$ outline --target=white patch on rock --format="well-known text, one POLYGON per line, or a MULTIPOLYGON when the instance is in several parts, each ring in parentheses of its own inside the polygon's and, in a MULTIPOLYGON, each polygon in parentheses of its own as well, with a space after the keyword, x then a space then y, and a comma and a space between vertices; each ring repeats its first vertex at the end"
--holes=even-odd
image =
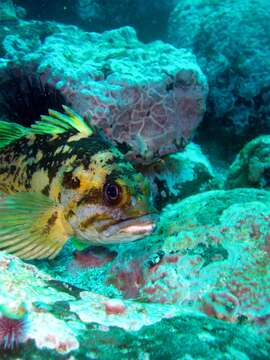
POLYGON ((76 313, 83 322, 88 323, 97 323, 106 328, 112 326, 117 326, 128 331, 138 331, 144 326, 153 324, 160 321, 164 318, 168 318, 182 314, 183 314, 183 309, 176 305, 156 304, 139 303, 134 301, 128 300, 110 299, 101 295, 89 292, 80 292, 81 300, 70 302, 70 310, 76 313), (106 304, 117 305, 117 304, 126 307, 124 312, 114 314, 106 312, 106 304))
POLYGON ((29 317, 29 322, 30 326, 28 334, 28 338, 34 340, 38 349, 45 348, 52 349, 62 354, 66 354, 70 352, 79 348, 79 343, 76 338, 76 334, 69 328, 66 322, 58 319, 49 313, 32 313, 29 317))

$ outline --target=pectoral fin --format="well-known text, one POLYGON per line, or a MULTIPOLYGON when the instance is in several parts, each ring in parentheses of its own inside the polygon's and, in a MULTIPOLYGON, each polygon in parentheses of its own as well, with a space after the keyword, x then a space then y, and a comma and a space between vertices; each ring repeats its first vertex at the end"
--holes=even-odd
POLYGON ((63 211, 60 205, 56 203, 41 193, 33 193, 23 192, 10 195, 4 198, 0 199, 0 249, 16 255, 23 259, 29 260, 31 259, 54 258, 62 248, 72 233, 72 229, 64 218, 63 211))

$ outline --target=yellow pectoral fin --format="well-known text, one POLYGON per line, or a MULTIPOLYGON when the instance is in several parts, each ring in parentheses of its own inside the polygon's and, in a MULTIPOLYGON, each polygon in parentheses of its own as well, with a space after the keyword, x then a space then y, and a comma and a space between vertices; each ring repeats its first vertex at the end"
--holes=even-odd
POLYGON ((16 255, 23 259, 29 260, 31 259, 54 258, 62 248, 72 233, 71 227, 65 220, 62 207, 41 193, 31 193, 23 192, 10 195, 0 200, 0 249, 16 255))

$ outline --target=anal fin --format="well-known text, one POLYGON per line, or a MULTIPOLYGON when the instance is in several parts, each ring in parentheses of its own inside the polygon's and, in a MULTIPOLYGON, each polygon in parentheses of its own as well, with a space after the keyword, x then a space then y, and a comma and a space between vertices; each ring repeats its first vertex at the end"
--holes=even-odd
POLYGON ((72 233, 72 229, 64 218, 62 207, 41 193, 33 193, 23 192, 6 196, 5 198, 0 198, 0 249, 16 255, 25 260, 48 258, 54 258, 62 248, 72 233))

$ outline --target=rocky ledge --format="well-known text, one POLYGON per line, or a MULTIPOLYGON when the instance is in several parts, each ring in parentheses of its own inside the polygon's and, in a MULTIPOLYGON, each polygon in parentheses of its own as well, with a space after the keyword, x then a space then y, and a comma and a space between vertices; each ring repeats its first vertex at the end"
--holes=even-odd
POLYGON ((172 358, 176 352, 181 359, 199 358, 204 359, 268 359, 270 355, 269 334, 269 254, 270 194, 263 190, 245 189, 211 191, 193 196, 165 208, 156 231, 152 236, 132 244, 116 246, 109 248, 91 248, 82 253, 72 251, 70 244, 55 260, 27 264, 12 256, 2 253, 0 259, 1 275, 0 300, 2 312, 0 320, 0 340, 7 329, 3 326, 5 318, 16 318, 23 308, 24 317, 18 320, 27 323, 15 349, 6 349, 2 354, 7 358, 29 359, 29 353, 33 359, 49 357, 70 359, 84 356, 93 359, 131 358, 146 359, 172 358))

